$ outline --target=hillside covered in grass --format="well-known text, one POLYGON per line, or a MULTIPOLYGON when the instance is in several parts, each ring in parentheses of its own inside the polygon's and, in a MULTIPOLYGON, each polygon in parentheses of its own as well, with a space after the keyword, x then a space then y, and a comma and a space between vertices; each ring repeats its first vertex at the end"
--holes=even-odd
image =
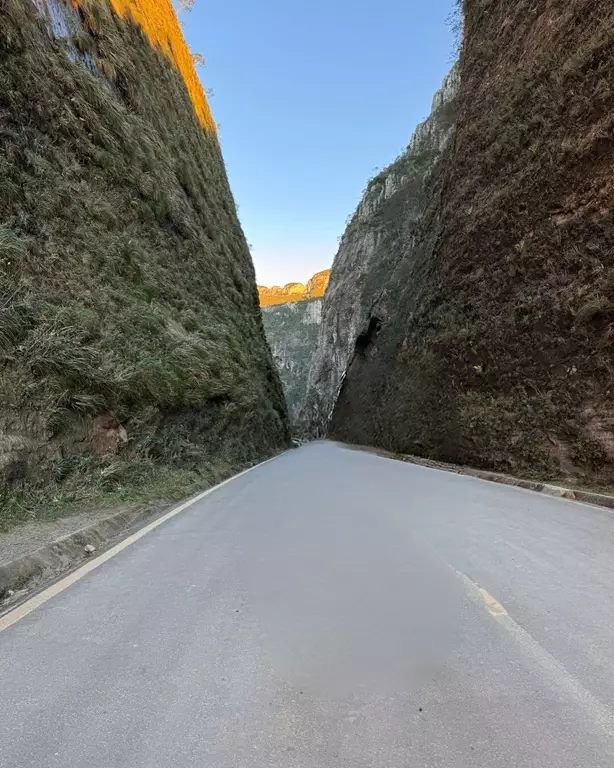
POLYGON ((177 495, 278 450, 288 439, 286 408, 280 383, 264 336, 253 267, 236 212, 211 116, 169 0, 81 0, 73 5, 56 0, 6 0, 0 4, 0 442, 0 528, 61 502, 82 503, 111 495, 177 495))
POLYGON ((476 466, 550 479, 563 477, 610 487, 614 481, 613 351, 614 323, 614 7, 604 0, 464 0, 464 38, 452 138, 415 191, 401 183, 410 195, 389 210, 388 243, 383 240, 379 221, 367 222, 360 237, 362 253, 347 273, 341 252, 334 264, 323 313, 322 338, 343 338, 341 367, 329 355, 313 378, 317 391, 332 396, 331 409, 316 411, 315 420, 337 438, 476 466), (348 318, 337 313, 332 302, 366 270, 378 287, 348 309, 348 318), (340 388, 329 387, 331 364, 340 388), (380 262, 392 268, 375 279, 380 262))

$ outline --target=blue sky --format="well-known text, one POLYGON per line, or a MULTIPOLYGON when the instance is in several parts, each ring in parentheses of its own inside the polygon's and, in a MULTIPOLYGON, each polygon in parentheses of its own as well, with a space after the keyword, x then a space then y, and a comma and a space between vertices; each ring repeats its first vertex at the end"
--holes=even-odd
POLYGON ((306 281, 314 272, 331 266, 346 220, 353 212, 369 177, 392 161, 406 145, 416 124, 428 115, 432 97, 452 63, 453 35, 446 21, 455 0, 329 0, 196 0, 193 11, 181 15, 189 47, 204 56, 207 66, 199 72, 206 88, 214 89, 210 101, 215 119, 220 125, 220 138, 231 184, 256 267, 258 282, 267 285, 306 281))

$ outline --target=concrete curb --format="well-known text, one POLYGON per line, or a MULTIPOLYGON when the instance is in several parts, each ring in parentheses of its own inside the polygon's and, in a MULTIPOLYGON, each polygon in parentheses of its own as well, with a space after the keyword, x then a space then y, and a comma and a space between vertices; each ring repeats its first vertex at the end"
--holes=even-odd
POLYGON ((394 457, 406 462, 482 479, 487 481, 525 489, 555 497, 599 506, 614 510, 614 497, 602 494, 517 478, 512 476, 455 465, 423 459, 419 457, 400 455, 394 457))
MULTIPOLYGON (((177 505, 164 501, 155 501, 113 514, 66 536, 52 541, 40 548, 0 566, 0 617, 13 610, 17 604, 30 598, 32 592, 39 590, 82 565, 86 560, 97 559, 114 544, 147 527, 146 523, 149 518, 163 519, 174 515, 232 481, 284 455, 287 449, 244 470, 234 472, 228 477, 177 505), (91 545, 95 550, 86 551, 87 545, 91 545)), ((150 525, 157 526, 155 520, 150 525)))
POLYGON ((105 548, 112 540, 151 517, 161 513, 169 505, 156 503, 119 512, 47 544, 33 551, 0 566, 0 610, 9 604, 23 597, 23 593, 50 581, 90 558, 84 547, 91 544, 97 551, 105 548))
POLYGON ((346 446, 375 453, 379 455, 417 465, 473 477, 491 482, 517 487, 558 498, 590 504, 614 510, 614 496, 549 484, 536 481, 526 480, 499 473, 476 469, 469 467, 426 459, 410 455, 400 454, 367 446, 346 446))

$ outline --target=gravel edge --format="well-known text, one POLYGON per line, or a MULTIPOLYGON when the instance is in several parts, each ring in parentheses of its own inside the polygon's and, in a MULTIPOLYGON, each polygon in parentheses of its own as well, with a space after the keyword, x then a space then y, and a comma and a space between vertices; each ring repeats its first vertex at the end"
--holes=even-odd
POLYGON ((170 506, 166 503, 155 503, 118 512, 66 535, 0 566, 0 614, 22 600, 32 592, 76 567, 89 558, 94 553, 106 549, 117 539, 125 535, 132 529, 138 527, 148 519, 162 514, 170 506))

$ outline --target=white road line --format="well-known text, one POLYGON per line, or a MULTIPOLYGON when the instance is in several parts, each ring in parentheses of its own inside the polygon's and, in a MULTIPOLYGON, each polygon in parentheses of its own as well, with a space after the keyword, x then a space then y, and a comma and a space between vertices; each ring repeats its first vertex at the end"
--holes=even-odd
POLYGON ((126 538, 110 549, 80 567, 62 579, 34 596, 0 618, 0 633, 11 626, 51 599, 134 543, 172 518, 224 486, 262 466, 288 453, 285 452, 249 468, 188 500, 126 538))
POLYGON ((477 600, 485 605, 489 612, 503 628, 507 630, 520 644, 525 652, 537 662, 561 691, 575 702, 585 713, 592 720, 610 737, 614 737, 614 714, 610 708, 604 704, 591 693, 557 660, 536 640, 511 617, 506 610, 488 591, 481 587, 455 568, 456 573, 464 583, 469 593, 477 600))

